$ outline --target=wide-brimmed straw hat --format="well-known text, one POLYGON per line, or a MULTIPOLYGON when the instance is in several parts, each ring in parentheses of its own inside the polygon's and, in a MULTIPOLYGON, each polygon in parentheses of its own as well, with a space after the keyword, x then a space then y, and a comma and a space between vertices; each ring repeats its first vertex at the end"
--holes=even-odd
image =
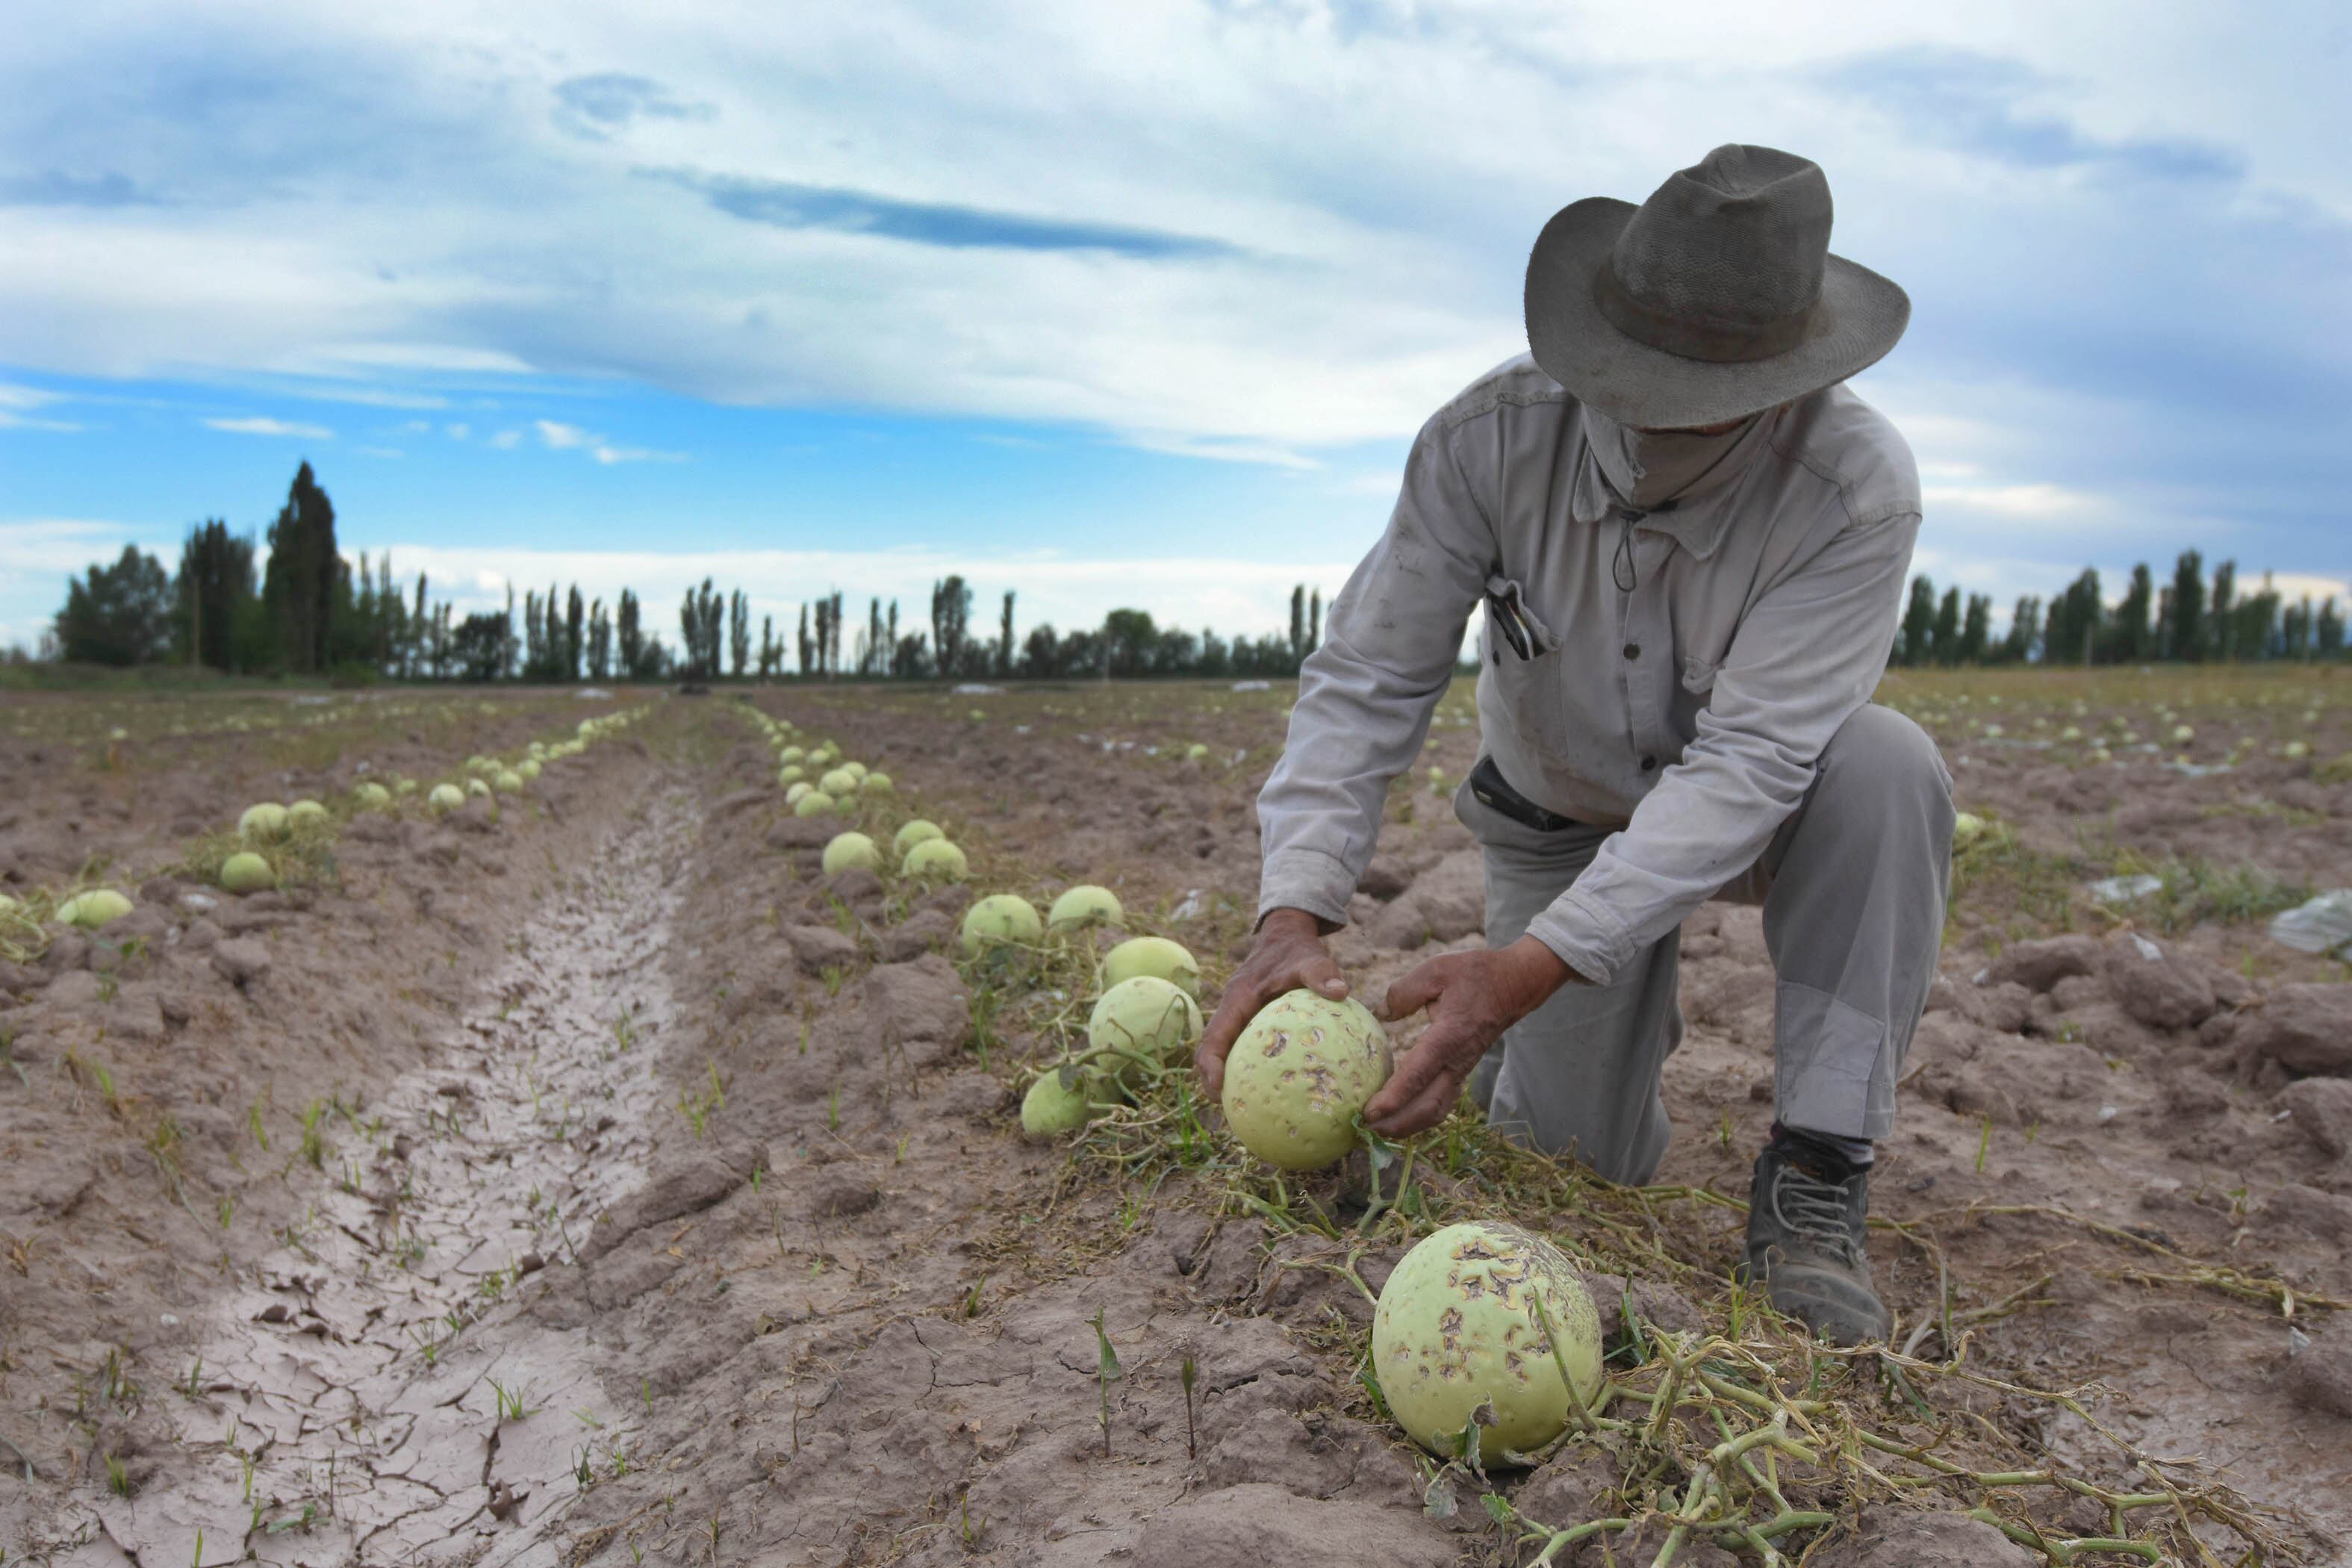
POLYGON ((1670 177, 1640 206, 1601 196, 1574 202, 1549 220, 1534 247, 1526 278, 1524 314, 1537 365, 1579 398, 1620 423, 1647 428, 1686 427, 1738 418, 1844 380, 1881 359, 1901 337, 1910 314, 1906 292, 1885 277, 1827 251, 1833 210, 1826 176, 1812 162, 1772 148, 1728 143, 1670 177))

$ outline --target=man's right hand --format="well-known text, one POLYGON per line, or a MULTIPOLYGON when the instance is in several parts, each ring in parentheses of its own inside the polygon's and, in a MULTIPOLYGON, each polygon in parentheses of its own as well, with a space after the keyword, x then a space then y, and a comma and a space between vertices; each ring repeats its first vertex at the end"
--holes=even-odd
POLYGON ((1261 923, 1249 956, 1229 982, 1196 1049, 1196 1066, 1206 1091, 1213 1097, 1221 1093, 1225 1058, 1240 1033, 1265 1005, 1295 989, 1307 988, 1335 1001, 1348 996, 1349 985, 1322 942, 1322 923, 1307 910, 1279 908, 1269 912, 1261 923))

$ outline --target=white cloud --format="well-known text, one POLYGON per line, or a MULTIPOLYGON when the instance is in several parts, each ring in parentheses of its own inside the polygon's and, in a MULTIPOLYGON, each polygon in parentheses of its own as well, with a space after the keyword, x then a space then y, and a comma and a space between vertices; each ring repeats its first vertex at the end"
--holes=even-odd
POLYGON ((445 434, 451 439, 462 442, 469 438, 471 431, 468 424, 462 422, 454 422, 444 425, 445 434))
POLYGON ((2048 519, 2092 514, 2104 510, 2099 497, 2048 482, 1988 486, 1924 485, 1923 497, 1926 505, 1956 507, 2017 519, 2048 519))
POLYGON ((179 544, 167 529, 113 521, 46 518, 0 521, 0 647, 18 646, 35 649, 65 596, 67 578, 98 563, 111 563, 129 543, 158 557, 169 571, 177 565, 179 544))
POLYGON ((369 445, 358 447, 352 449, 359 455, 382 458, 402 458, 406 455, 402 449, 379 446, 369 445))
POLYGON ((520 430, 509 428, 499 432, 489 438, 488 444, 496 449, 509 450, 519 446, 523 437, 520 430))
POLYGON ((617 445, 602 435, 593 433, 578 426, 542 418, 532 422, 544 446, 555 450, 587 449, 597 464, 606 466, 635 462, 687 462, 687 454, 617 445))
POLYGON ((314 424, 287 421, 267 416, 205 418, 200 422, 206 427, 220 432, 277 437, 295 437, 310 439, 332 439, 333 432, 330 429, 314 424))
MULTIPOLYGON (((2333 597, 2341 603, 2352 599, 2352 580, 2342 577, 2294 573, 2275 573, 2271 574, 2271 584, 2287 601, 2307 596, 2316 603, 2333 597)), ((2259 588, 2261 578, 2251 580, 2240 579, 2240 593, 2259 588)))
POLYGON ((30 412, 61 400, 64 395, 44 389, 0 382, 0 428, 33 429, 55 432, 73 432, 85 428, 80 423, 37 416, 30 412))

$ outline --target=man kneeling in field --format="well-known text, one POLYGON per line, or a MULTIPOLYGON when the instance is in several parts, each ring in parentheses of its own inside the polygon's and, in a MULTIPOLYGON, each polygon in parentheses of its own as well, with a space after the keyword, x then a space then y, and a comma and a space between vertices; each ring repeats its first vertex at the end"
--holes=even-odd
POLYGON ((1265 857, 1257 938, 1202 1040, 1198 1066, 1213 1093, 1233 1041, 1260 1006, 1293 987, 1341 996, 1347 986, 1325 947, 1370 858, 1389 783, 1412 763, 1452 675, 1471 607, 1485 605, 1479 700, 1485 754, 1454 803, 1485 852, 1489 950, 1424 962, 1389 990, 1383 1017, 1429 1011, 1430 1025, 1366 1112, 1378 1131, 1402 1137, 1440 1122, 1467 1083, 1495 1126, 1624 1184, 1650 1180, 1670 1140, 1660 1071, 1679 1039, 1677 927, 1708 898, 1759 900, 1777 977, 1777 1122, 1755 1165, 1745 1265, 1777 1306, 1834 1342, 1864 1343, 1888 1332, 1864 1247, 1873 1144, 1893 1130, 1897 1074, 1935 973, 1948 879, 1950 777, 1927 735, 1871 698, 1888 655, 1922 504, 1913 458, 1894 427, 1841 383, 1890 351, 1907 321, 1908 300, 1894 283, 1830 253, 1831 195, 1818 166, 1774 149, 1733 145, 1674 175, 1642 206, 1595 197, 1558 213, 1535 244, 1524 295, 1531 353, 1496 368, 1441 409, 1418 434, 1390 525, 1332 606, 1327 643, 1306 662, 1286 751, 1259 798, 1265 857))

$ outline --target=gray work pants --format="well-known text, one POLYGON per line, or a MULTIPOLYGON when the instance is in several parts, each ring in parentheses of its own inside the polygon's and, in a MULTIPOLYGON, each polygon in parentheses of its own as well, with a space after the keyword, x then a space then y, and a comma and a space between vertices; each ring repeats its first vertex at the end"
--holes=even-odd
MULTIPOLYGON (((1937 967, 1949 882, 1952 781, 1931 739, 1906 716, 1874 704, 1857 710, 1829 742, 1812 787, 1751 869, 1716 897, 1761 906, 1765 939, 1776 973, 1776 1108, 1784 1126, 1876 1141, 1893 1131, 1895 1082, 1937 967)), ((1661 1093, 1662 1065, 1681 1040, 1677 931, 1636 956, 1606 987, 1570 983, 1505 1035, 1474 1075, 1472 1090, 1496 1127, 1546 1152, 1572 1153, 1611 1181, 1639 1184, 1652 1179, 1672 1135, 1661 1093)), ((1507 946, 1584 870, 1612 830, 1578 826, 1545 833, 1503 816, 1475 800, 1465 784, 1454 804, 1484 848, 1489 946, 1507 946)))

